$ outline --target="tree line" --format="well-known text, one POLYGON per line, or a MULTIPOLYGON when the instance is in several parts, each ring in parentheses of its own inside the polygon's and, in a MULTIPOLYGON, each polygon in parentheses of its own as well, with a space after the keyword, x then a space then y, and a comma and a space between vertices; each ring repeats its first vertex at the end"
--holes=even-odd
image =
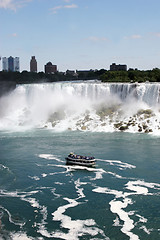
POLYGON ((144 71, 135 69, 130 69, 127 71, 107 71, 100 76, 100 79, 104 82, 139 82, 139 83, 148 81, 149 82, 160 82, 160 69, 156 68, 152 69, 154 70, 148 70, 144 71))
POLYGON ((59 72, 52 74, 46 74, 43 72, 37 72, 39 73, 25 71, 21 72, 11 72, 1 71, 0 74, 0 82, 13 82, 16 84, 34 83, 49 82, 65 81, 76 80, 84 80, 97 79, 102 81, 103 82, 147 82, 145 81, 152 82, 160 82, 160 69, 156 68, 152 69, 154 70, 149 70, 143 71, 145 70, 130 69, 127 71, 109 71, 104 69, 85 72, 81 71, 79 75, 75 76, 71 74, 67 74, 59 72))

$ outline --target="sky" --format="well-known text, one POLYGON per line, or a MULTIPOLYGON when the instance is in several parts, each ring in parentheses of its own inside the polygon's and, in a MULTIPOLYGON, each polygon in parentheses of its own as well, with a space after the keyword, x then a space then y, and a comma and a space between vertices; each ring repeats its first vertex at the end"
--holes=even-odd
POLYGON ((160 0, 0 0, 0 57, 7 57, 11 56, 20 58, 20 71, 29 70, 31 56, 35 56, 38 64, 38 72, 44 71, 44 66, 49 60, 53 64, 57 65, 59 71, 74 70, 105 69, 109 70, 111 63, 122 64, 126 64, 128 68, 137 68, 141 70, 146 70, 156 68, 160 68, 160 0))

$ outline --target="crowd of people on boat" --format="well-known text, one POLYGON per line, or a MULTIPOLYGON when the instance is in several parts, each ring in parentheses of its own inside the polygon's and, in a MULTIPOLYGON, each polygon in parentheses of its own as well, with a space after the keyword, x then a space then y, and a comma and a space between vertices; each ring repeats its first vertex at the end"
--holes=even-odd
POLYGON ((84 156, 75 154, 71 152, 68 156, 69 157, 75 159, 83 159, 90 160, 95 158, 91 156, 84 156))

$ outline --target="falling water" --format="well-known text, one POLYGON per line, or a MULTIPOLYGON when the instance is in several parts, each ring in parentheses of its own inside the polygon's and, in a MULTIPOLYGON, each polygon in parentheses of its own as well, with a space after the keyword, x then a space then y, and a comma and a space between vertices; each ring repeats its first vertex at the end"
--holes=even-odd
POLYGON ((51 128, 57 131, 72 130, 113 132, 114 131, 143 132, 150 132, 159 133, 160 113, 159 114, 160 105, 160 85, 155 83, 130 84, 116 83, 101 83, 94 81, 90 82, 67 82, 51 83, 18 85, 14 91, 8 95, 0 99, 0 129, 5 129, 20 130, 32 128, 51 128))

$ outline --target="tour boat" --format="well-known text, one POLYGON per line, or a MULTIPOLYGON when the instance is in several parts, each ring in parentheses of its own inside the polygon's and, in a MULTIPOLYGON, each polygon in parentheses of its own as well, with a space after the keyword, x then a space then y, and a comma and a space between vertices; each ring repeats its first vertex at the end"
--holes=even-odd
POLYGON ((65 158, 66 160, 66 164, 69 165, 77 165, 90 167, 94 167, 95 165, 95 158, 90 156, 85 156, 77 155, 73 153, 71 153, 65 158))

